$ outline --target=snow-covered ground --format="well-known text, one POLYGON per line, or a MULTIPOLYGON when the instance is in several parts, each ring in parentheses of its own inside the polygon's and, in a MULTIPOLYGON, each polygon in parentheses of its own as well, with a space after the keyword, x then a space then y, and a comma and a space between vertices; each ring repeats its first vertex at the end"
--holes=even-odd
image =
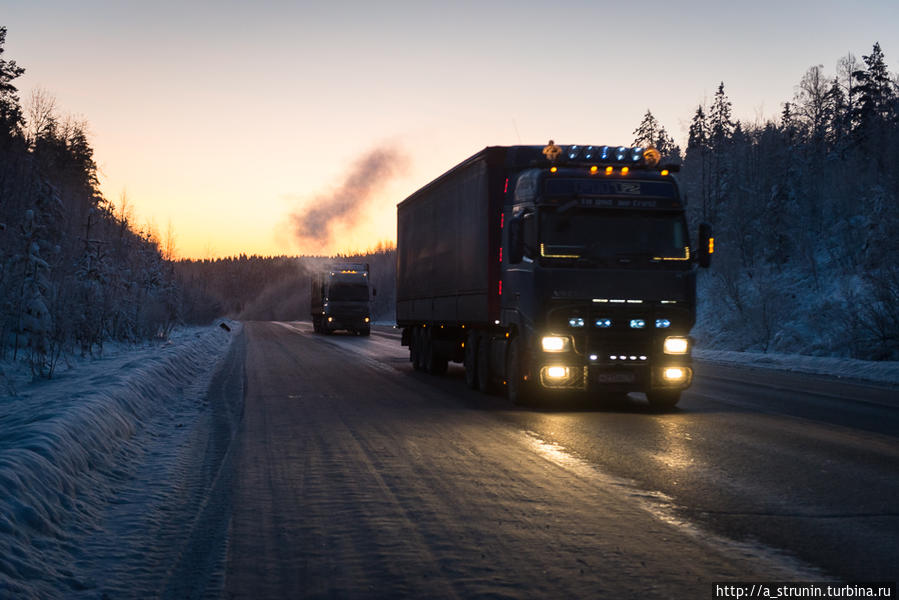
POLYGON ((6 377, 0 392, 0 598, 139 597, 163 584, 162 575, 172 568, 145 543, 150 539, 175 542, 190 522, 170 523, 166 513, 173 505, 189 508, 196 497, 186 485, 207 486, 215 474, 196 473, 215 466, 206 455, 210 437, 210 386, 221 373, 233 341, 242 331, 239 323, 229 322, 230 331, 218 326, 179 329, 165 342, 138 346, 110 345, 100 359, 75 361, 49 381, 30 382, 15 365, 2 365, 6 377), (7 394, 13 386, 17 395, 7 394))
MULTIPOLYGON (((140 346, 109 345, 101 359, 75 360, 50 381, 32 381, 22 369, 4 363, 0 393, 0 598, 103 598, 190 595, 186 586, 215 590, 215 582, 192 582, 178 573, 188 563, 195 578, 197 571, 213 579, 220 573, 225 532, 206 525, 221 521, 228 504, 230 482, 221 478, 241 410, 243 345, 231 343, 243 332, 240 323, 228 322, 230 331, 218 326, 179 329, 165 343, 140 346)), ((694 355, 702 361, 832 376, 889 385, 899 385, 899 363, 876 363, 844 359, 697 350, 694 355)))
POLYGON ((698 349, 693 352, 694 357, 706 362, 743 367, 760 368, 799 373, 834 377, 846 380, 893 386, 899 386, 899 362, 879 362, 833 357, 821 357, 768 353, 756 353, 698 349))

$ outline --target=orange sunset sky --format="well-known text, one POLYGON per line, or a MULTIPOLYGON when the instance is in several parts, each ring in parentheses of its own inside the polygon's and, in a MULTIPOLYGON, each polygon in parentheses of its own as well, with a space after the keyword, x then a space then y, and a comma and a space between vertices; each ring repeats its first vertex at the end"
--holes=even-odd
POLYGON ((723 82, 737 118, 749 121, 776 117, 808 67, 819 64, 832 76, 838 60, 850 51, 860 59, 879 40, 893 72, 899 56, 899 1, 883 0, 854 3, 762 1, 738 5, 714 1, 636 2, 196 2, 26 2, 0 1, 0 24, 8 28, 5 57, 28 69, 16 82, 24 105, 35 88, 52 93, 61 112, 88 120, 104 197, 116 203, 126 193, 139 224, 151 223, 163 233, 171 222, 180 256, 201 258, 245 253, 268 255, 348 251, 395 239, 395 205, 414 190, 484 146, 526 143, 630 144, 643 114, 649 108, 682 146, 693 111, 723 82), (325 243, 298 239, 290 217, 339 190, 356 162, 376 148, 390 148, 398 164, 372 188, 358 220, 335 224, 335 236, 325 243))

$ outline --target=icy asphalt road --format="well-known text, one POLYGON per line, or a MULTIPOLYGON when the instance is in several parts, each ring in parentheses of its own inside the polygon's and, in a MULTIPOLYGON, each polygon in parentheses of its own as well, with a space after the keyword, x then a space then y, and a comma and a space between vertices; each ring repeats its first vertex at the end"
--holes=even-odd
POLYGON ((788 389, 798 381, 782 374, 758 386, 758 373, 707 370, 673 414, 654 414, 636 397, 607 408, 516 409, 504 399, 468 391, 457 368, 438 378, 411 371, 407 353, 391 330, 376 330, 370 338, 313 335, 307 323, 248 323, 246 329, 246 393, 243 420, 235 442, 232 509, 225 573, 225 598, 349 597, 652 598, 714 597, 712 582, 726 580, 810 581, 836 577, 852 580, 896 580, 899 557, 894 542, 899 539, 897 410, 874 389, 829 386, 814 397, 788 389))

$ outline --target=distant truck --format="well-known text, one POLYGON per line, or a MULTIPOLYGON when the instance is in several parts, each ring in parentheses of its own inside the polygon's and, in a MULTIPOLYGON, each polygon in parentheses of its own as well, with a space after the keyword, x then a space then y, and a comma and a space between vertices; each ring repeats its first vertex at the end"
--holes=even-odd
POLYGON ((371 296, 376 292, 371 288, 368 264, 349 263, 336 264, 312 274, 310 285, 310 309, 314 332, 328 334, 336 330, 344 330, 357 335, 369 336, 371 324, 371 296))
POLYGON ((398 204, 396 320, 415 369, 435 374, 445 373, 449 361, 464 363, 466 384, 486 392, 504 388, 514 403, 522 404, 554 398, 565 392, 610 393, 643 392, 655 408, 672 408, 693 379, 690 331, 696 319, 696 265, 708 267, 713 243, 709 226, 701 224, 696 245, 689 241, 684 202, 674 175, 677 165, 662 165, 656 149, 601 146, 557 146, 552 142, 547 146, 487 147, 442 175, 398 204))

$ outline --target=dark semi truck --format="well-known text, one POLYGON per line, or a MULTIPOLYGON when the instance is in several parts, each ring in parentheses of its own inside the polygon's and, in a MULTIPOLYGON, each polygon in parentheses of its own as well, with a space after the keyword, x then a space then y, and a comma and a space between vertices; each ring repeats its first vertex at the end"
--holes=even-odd
POLYGON ((370 284, 369 264, 348 263, 336 264, 312 274, 310 284, 310 309, 314 332, 328 334, 338 330, 345 330, 353 334, 366 336, 370 335, 371 319, 371 296, 375 293, 370 284))
POLYGON ((662 165, 655 149, 600 146, 558 146, 551 142, 548 146, 487 147, 423 187, 398 205, 396 318, 415 369, 435 374, 445 373, 449 361, 464 363, 466 384, 488 392, 504 388, 514 403, 525 404, 574 392, 594 394, 644 392, 653 407, 672 408, 692 381, 690 329, 694 326, 696 305, 696 268, 708 266, 713 242, 708 225, 700 225, 696 244, 691 245, 685 215, 685 204, 673 173, 677 167, 662 165))

